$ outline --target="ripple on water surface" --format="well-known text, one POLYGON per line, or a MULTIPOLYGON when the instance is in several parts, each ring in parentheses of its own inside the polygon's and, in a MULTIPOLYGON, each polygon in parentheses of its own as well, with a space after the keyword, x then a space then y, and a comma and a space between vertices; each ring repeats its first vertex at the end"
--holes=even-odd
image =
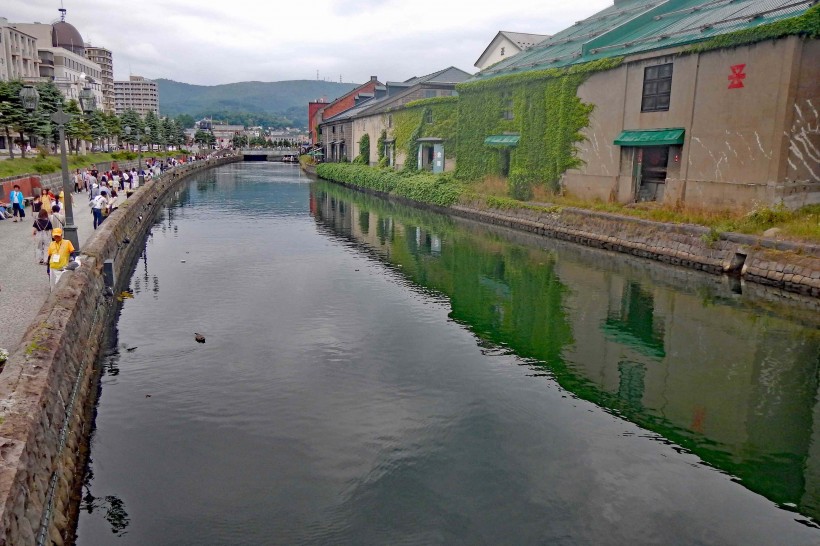
POLYGON ((240 163, 192 179, 159 220, 131 280, 135 298, 124 301, 116 342, 137 349, 108 357, 92 448, 90 490, 95 497, 121 499, 119 515, 103 502, 80 518, 78 544, 819 544, 819 532, 794 521, 819 514, 820 462, 813 448, 819 339, 815 327, 722 289, 712 279, 625 258, 467 224, 307 180, 287 166, 240 163), (129 523, 114 536, 110 521, 125 521, 129 523), (778 509, 774 503, 793 503, 796 513, 778 509), (194 342, 194 331, 207 336, 204 345, 194 342))

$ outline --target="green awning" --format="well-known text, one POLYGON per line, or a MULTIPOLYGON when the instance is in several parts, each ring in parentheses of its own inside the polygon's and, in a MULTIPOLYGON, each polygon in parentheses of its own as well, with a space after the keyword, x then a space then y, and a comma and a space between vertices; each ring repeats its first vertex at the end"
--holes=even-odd
POLYGON ((682 145, 684 137, 685 129, 681 128, 672 128, 668 129, 636 130, 626 130, 621 132, 614 142, 615 145, 636 147, 647 146, 682 145))
POLYGON ((520 135, 493 135, 485 138, 484 144, 491 146, 507 146, 511 147, 517 145, 520 139, 520 135))

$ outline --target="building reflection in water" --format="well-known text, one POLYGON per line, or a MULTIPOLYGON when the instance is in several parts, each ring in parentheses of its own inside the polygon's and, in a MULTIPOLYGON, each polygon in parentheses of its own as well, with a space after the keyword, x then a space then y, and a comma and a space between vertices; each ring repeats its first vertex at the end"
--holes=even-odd
POLYGON ((782 506, 820 521, 820 406, 817 402, 820 349, 817 315, 737 295, 718 278, 576 246, 495 229, 417 210, 321 182, 313 187, 310 206, 319 227, 398 269, 414 284, 447 296, 453 318, 474 332, 484 344, 517 354, 529 365, 541 367, 564 388, 698 455, 701 459, 782 506))

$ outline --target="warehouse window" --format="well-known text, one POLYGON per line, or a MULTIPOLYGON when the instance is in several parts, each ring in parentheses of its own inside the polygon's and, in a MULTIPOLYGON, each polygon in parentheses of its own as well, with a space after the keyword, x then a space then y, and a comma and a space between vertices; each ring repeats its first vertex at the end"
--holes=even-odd
POLYGON ((669 111, 671 91, 671 86, 673 67, 672 63, 667 64, 645 67, 641 112, 669 111))
POLYGON ((510 120, 514 119, 514 106, 513 95, 511 91, 505 91, 501 93, 501 118, 506 120, 510 120))

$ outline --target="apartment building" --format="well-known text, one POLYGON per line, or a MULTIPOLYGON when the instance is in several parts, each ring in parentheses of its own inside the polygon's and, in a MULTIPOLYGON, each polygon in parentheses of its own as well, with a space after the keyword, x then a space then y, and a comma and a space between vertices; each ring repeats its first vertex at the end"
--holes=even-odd
POLYGON ((0 80, 15 80, 19 79, 28 80, 39 78, 39 69, 40 61, 38 55, 36 38, 11 26, 6 18, 0 17, 0 80))
POLYGON ((131 75, 128 81, 114 81, 115 103, 115 108, 117 115, 122 115, 126 110, 133 109, 141 115, 146 115, 149 111, 159 116, 159 100, 158 87, 157 83, 140 76, 131 75))
POLYGON ((106 48, 85 44, 85 52, 88 59, 100 66, 100 81, 102 92, 102 103, 100 107, 103 111, 111 113, 115 111, 115 91, 112 52, 106 48))

